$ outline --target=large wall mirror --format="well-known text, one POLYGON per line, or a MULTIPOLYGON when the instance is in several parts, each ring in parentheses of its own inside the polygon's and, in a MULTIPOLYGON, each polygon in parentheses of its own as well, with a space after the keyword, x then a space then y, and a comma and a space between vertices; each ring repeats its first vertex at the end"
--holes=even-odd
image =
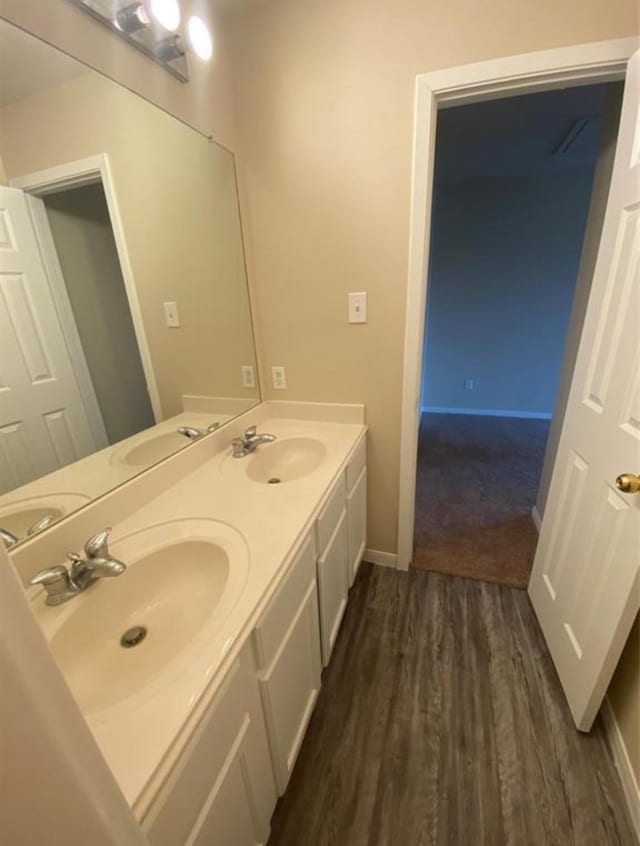
POLYGON ((7 547, 30 536, 250 408, 260 400, 233 154, 145 100, 38 39, 0 19, 0 536, 7 547))

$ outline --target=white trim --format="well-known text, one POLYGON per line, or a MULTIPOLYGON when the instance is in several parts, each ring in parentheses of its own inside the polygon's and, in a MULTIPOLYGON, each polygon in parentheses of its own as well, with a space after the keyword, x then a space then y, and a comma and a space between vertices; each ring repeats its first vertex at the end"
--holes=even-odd
POLYGON ((95 451, 108 447, 109 443, 104 422, 91 377, 73 313, 43 200, 39 197, 26 193, 25 198, 32 222, 37 243, 41 253, 48 283, 73 369, 81 400, 84 407, 95 444, 95 451))
POLYGON ((533 419, 539 419, 550 420, 553 414, 549 412, 534 412, 514 410, 490 409, 467 408, 432 406, 422 406, 422 413, 463 415, 478 416, 490 416, 510 418, 533 419))
POLYGON ((414 130, 408 271, 403 371, 398 533, 398 567, 405 570, 409 567, 413 549, 416 471, 425 312, 436 129, 438 107, 571 86, 624 79, 628 59, 637 48, 637 38, 628 38, 553 49, 455 67, 417 76, 415 86, 414 130))
POLYGON ((101 182, 104 191, 132 319, 155 421, 157 423, 164 420, 153 365, 147 340, 133 272, 130 260, 108 155, 103 153, 14 178, 10 181, 10 185, 33 195, 40 197, 56 192, 81 186, 101 182))
POLYGON ((636 836, 640 842, 640 788, 633 769, 626 745, 609 699, 605 696, 601 711, 607 739, 615 764, 619 774, 625 798, 636 836))
POLYGON ((393 569, 397 568, 397 555, 395 554, 377 550, 365 549, 362 557, 362 561, 368 562, 378 566, 388 567, 393 569))
POLYGON ((540 533, 541 525, 542 521, 537 505, 534 505, 531 510, 531 517, 534 524, 538 533, 540 533))

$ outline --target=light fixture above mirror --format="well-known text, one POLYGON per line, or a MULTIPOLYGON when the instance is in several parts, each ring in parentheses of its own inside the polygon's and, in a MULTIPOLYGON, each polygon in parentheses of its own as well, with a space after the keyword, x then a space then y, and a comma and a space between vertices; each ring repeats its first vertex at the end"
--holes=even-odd
POLYGON ((183 82, 189 80, 187 54, 189 50, 195 54, 199 60, 208 61, 213 53, 213 41, 210 29, 201 17, 192 15, 184 22, 179 0, 110 0, 70 0, 155 61, 183 82))

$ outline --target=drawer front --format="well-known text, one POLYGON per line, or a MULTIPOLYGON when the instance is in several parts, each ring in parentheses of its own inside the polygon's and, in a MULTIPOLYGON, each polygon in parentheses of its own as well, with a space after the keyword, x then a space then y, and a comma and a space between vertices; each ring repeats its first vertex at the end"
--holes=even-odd
POLYGON ((309 721, 321 685, 321 662, 317 592, 315 580, 310 586, 271 665, 259 680, 277 787, 280 796, 284 793, 309 721))
POLYGON ((233 667, 202 721, 194 732, 181 756, 142 823, 143 830, 152 846, 182 846, 200 841, 199 833, 209 810, 216 802, 216 791, 220 789, 232 760, 239 755, 247 775, 245 790, 252 794, 254 843, 259 843, 267 834, 276 796, 268 743, 257 684, 253 675, 250 655, 246 649, 233 667))
POLYGON ((345 475, 343 473, 334 487, 316 522, 316 531, 317 549, 318 555, 322 555, 326 548, 334 532, 345 506, 346 497, 345 484, 345 475))
POLYGON ((254 630, 253 636, 256 664, 259 670, 264 670, 270 665, 311 583, 316 577, 315 561, 316 557, 313 533, 311 533, 304 542, 282 584, 264 612, 254 630))
POLYGON ((324 553, 318 560, 318 584, 323 665, 328 665, 347 602, 348 590, 348 538, 346 510, 343 508, 337 527, 324 553))
POLYGON ((357 447, 349 462, 346 471, 347 492, 352 491, 359 478, 366 463, 366 437, 363 437, 357 447))
POLYGON ((367 472, 366 467, 361 470, 360 476, 353 489, 348 495, 347 502, 348 534, 349 560, 349 585, 353 585, 366 545, 367 523, 367 472))

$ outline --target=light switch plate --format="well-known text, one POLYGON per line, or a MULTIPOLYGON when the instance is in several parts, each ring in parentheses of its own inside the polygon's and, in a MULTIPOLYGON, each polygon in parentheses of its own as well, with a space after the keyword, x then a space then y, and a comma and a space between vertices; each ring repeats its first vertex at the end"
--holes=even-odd
POLYGON ((272 366, 272 383, 274 389, 286 389, 286 372, 284 366, 272 366))
POLYGON ((164 310, 166 325, 169 328, 180 328, 180 322, 178 310, 176 302, 164 302, 163 306, 164 310))
POLYGON ((348 302, 349 306, 348 310, 349 316, 349 323, 367 323, 367 292, 352 292, 348 294, 348 302))
POLYGON ((250 365, 241 367, 242 375, 242 383, 243 387, 248 388, 255 388, 256 386, 255 370, 253 366, 250 365))

